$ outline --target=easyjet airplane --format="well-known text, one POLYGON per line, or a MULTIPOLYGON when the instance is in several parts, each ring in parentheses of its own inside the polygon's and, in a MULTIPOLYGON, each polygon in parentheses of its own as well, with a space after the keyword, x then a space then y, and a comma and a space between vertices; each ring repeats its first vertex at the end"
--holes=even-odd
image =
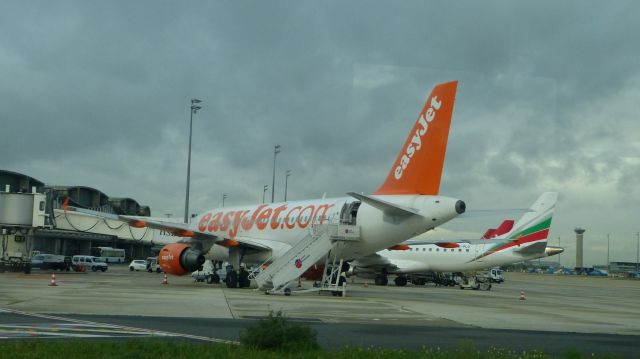
MULTIPOLYGON (((161 249, 158 262, 164 272, 176 275, 184 275, 201 268, 206 259, 227 261, 237 270, 241 263, 258 263, 273 262, 290 251, 308 235, 312 227, 333 224, 353 225, 359 227, 360 239, 343 243, 333 249, 331 254, 347 260, 361 257, 391 246, 428 231, 452 219, 465 211, 465 203, 457 199, 438 195, 457 86, 457 81, 436 85, 423 107, 384 183, 371 195, 348 193, 348 197, 209 209, 197 217, 189 224, 177 224, 139 216, 109 215, 95 212, 91 214, 127 222, 134 227, 147 227, 168 231, 181 238, 178 242, 168 244, 161 249)), ((301 255, 293 261, 298 270, 312 267, 318 260, 309 255, 301 255)), ((227 275, 227 286, 234 287, 238 285, 238 273, 233 271, 227 275)), ((248 279, 240 277, 240 286, 248 286, 248 279)), ((90 211, 69 207, 68 209, 89 213, 90 211)))
POLYGON ((377 285, 387 285, 387 274, 396 274, 395 283, 401 286, 407 283, 406 274, 433 272, 461 272, 477 270, 555 255, 562 252, 563 248, 547 246, 547 240, 554 210, 557 200, 557 193, 549 192, 541 195, 528 211, 514 225, 513 221, 506 221, 491 233, 478 240, 428 241, 409 240, 402 244, 380 251, 373 255, 362 257, 353 262, 349 273, 364 278, 374 278, 377 285))

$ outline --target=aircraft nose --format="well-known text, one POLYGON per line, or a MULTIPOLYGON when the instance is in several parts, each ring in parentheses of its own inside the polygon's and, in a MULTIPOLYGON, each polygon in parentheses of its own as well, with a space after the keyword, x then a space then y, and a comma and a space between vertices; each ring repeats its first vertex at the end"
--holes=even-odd
POLYGON ((455 205, 455 209, 458 214, 460 214, 464 213, 466 209, 466 205, 464 201, 460 200, 458 200, 455 205))

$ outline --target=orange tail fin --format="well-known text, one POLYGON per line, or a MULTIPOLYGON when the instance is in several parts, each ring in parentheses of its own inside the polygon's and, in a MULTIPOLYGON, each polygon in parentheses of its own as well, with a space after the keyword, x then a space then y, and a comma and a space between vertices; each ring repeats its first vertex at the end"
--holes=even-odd
POLYGON ((438 194, 446 150, 457 85, 457 81, 447 82, 434 87, 405 143, 397 157, 385 182, 374 194, 384 195, 399 194, 413 194, 434 195, 438 194))

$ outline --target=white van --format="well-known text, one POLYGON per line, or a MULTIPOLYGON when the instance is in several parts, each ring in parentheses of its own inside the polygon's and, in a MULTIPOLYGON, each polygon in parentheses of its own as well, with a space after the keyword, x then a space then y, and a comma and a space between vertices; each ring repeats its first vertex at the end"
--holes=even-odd
POLYGON ((72 257, 72 265, 74 268, 83 267, 87 269, 90 269, 95 272, 95 271, 100 270, 104 272, 108 269, 108 265, 106 262, 102 261, 98 257, 81 255, 76 255, 72 257))

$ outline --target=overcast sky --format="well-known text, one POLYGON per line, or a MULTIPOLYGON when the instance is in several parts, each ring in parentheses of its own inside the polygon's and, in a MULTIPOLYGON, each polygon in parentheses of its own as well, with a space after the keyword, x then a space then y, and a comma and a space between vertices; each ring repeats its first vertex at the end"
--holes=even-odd
MULTIPOLYGON (((115 197, 131 197, 151 207, 153 215, 183 216, 190 98, 201 98, 203 109, 194 116, 191 200, 192 213, 219 206, 224 192, 229 206, 261 202, 263 185, 271 183, 274 144, 283 146, 277 161, 276 199, 283 199, 284 169, 290 169, 288 199, 340 196, 349 191, 372 192, 382 183, 433 85, 455 79, 459 84, 440 193, 465 200, 469 209, 526 208, 544 191, 560 191, 560 199, 551 229, 552 245, 560 236, 566 251, 561 261, 568 266, 575 263, 575 226, 585 226, 586 264, 606 262, 606 233, 611 234, 612 260, 635 261, 636 232, 640 230, 640 47, 640 1, 483 1, 432 2, 322 1, 1 1, 0 16, 0 168, 27 174, 49 184, 90 186, 115 197)), ((502 217, 453 221, 446 228, 471 237, 502 221, 502 217)))

